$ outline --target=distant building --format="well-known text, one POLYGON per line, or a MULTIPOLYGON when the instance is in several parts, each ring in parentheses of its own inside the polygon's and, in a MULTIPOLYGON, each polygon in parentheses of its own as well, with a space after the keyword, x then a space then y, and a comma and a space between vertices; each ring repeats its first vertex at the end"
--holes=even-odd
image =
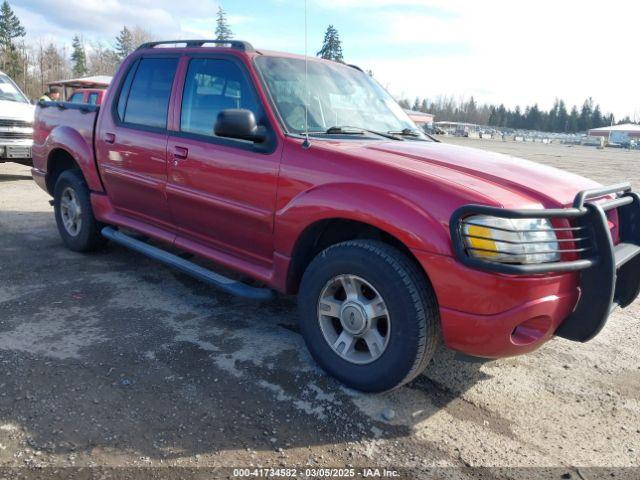
POLYGON ((621 125, 617 125, 588 130, 589 136, 604 137, 610 138, 614 136, 632 138, 640 138, 640 125, 634 124, 623 124, 621 125))
POLYGON ((405 111, 413 122, 419 127, 423 129, 423 130, 430 129, 433 127, 435 116, 432 114, 411 110, 405 110, 405 111))

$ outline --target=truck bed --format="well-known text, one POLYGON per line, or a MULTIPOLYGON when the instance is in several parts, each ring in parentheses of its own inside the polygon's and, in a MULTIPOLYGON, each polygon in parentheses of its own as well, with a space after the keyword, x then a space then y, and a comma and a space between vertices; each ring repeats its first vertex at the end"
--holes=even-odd
POLYGON ((57 144, 64 145, 74 156, 89 157, 87 158, 76 158, 76 161, 93 163, 93 143, 95 126, 99 109, 97 105, 77 104, 66 102, 39 102, 36 107, 33 138, 33 163, 34 169, 44 175, 47 170, 47 163, 50 155, 55 148, 57 144))

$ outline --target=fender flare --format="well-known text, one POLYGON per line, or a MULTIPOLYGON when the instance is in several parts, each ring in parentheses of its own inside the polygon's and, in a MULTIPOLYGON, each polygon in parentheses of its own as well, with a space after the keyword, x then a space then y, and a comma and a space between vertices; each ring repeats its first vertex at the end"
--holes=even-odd
POLYGON ((81 170, 84 177, 90 190, 100 192, 104 191, 94 159, 93 145, 87 143, 84 137, 76 130, 67 126, 62 125, 54 128, 50 133, 46 142, 46 148, 49 153, 47 160, 47 171, 49 174, 52 170, 52 154, 57 151, 61 150, 70 155, 81 170))
POLYGON ((351 220, 370 225, 392 235, 410 249, 415 249, 443 255, 451 255, 452 251, 448 221, 439 221, 425 209, 420 207, 413 202, 392 192, 363 184, 346 182, 321 185, 301 193, 276 212, 275 225, 275 251, 290 258, 294 254, 298 240, 308 228, 319 221, 335 219, 351 220))

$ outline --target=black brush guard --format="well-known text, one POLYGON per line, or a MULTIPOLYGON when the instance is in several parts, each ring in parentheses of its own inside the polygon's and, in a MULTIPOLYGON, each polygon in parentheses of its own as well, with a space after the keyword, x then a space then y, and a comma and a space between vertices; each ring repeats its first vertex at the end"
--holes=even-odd
MULTIPOLYGON (((454 250, 459 260, 468 267, 504 274, 527 275, 576 271, 580 273, 580 298, 574 310, 556 331, 556 335, 572 340, 585 342, 596 336, 604 327, 611 311, 617 306, 624 308, 633 302, 640 294, 640 196, 632 191, 629 182, 601 188, 588 190, 577 193, 572 208, 535 210, 531 209, 512 210, 480 205, 466 205, 455 211, 451 218, 450 227, 454 250), (574 226, 567 228, 554 228, 555 231, 568 230, 574 235, 582 235, 591 242, 588 248, 558 249, 559 253, 575 252, 581 257, 576 260, 526 265, 495 262, 470 256, 464 240, 463 224, 465 219, 472 215, 486 215, 510 219, 570 219, 574 226), (619 221, 620 243, 614 246, 605 212, 617 208, 619 221), (588 201, 612 194, 616 194, 614 199, 596 203, 588 201)), ((579 242, 572 238, 571 243, 579 242)))

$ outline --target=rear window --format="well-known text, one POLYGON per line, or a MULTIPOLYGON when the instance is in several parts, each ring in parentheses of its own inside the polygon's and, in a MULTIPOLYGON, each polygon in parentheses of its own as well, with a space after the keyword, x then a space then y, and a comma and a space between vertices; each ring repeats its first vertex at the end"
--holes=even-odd
POLYGON ((69 101, 72 103, 83 103, 83 93, 81 92, 77 92, 79 93, 75 93, 70 97, 69 101))
POLYGON ((98 101, 98 93, 91 93, 89 94, 88 103, 92 105, 96 105, 98 101))
POLYGON ((156 128, 166 129, 169 100, 178 62, 177 58, 147 58, 141 60, 135 72, 129 89, 125 88, 133 72, 129 72, 118 103, 118 112, 120 117, 125 123, 156 128))

